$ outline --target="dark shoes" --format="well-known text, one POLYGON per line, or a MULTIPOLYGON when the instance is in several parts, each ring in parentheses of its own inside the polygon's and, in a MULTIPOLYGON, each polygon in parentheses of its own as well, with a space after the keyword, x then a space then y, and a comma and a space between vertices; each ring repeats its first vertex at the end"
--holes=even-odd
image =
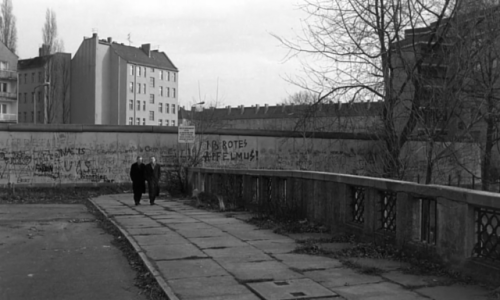
POLYGON ((150 202, 150 205, 155 205, 155 203, 154 202, 150 202))
POLYGON ((140 205, 140 202, 136 202, 135 205, 136 206, 140 205))

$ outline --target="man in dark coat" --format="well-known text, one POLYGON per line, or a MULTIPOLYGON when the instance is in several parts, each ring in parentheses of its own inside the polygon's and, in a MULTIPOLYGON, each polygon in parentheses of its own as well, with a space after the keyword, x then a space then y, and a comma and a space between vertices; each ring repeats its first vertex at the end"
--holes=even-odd
POLYGON ((133 187, 134 199, 135 205, 140 205, 140 202, 142 195, 145 191, 145 176, 144 172, 145 166, 144 168, 143 160, 141 156, 138 156, 136 162, 137 163, 132 164, 130 171, 130 177, 133 183, 133 187))
POLYGON ((153 155, 150 159, 151 162, 145 167, 145 174, 146 180, 148 183, 148 190, 150 202, 151 205, 154 205, 155 198, 159 195, 159 184, 160 176, 161 172, 160 167, 156 162, 156 159, 153 155))

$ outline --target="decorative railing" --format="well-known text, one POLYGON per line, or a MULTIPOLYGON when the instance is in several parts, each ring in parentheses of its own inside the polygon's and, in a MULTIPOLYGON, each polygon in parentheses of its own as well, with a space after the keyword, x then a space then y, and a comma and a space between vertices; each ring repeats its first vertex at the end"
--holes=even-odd
POLYGON ((500 264, 500 194, 477 191, 445 186, 431 185, 422 185, 415 183, 348 175, 316 172, 260 170, 237 170, 192 168, 189 172, 189 183, 191 188, 195 188, 222 196, 227 206, 246 209, 283 218, 307 219, 323 223, 333 231, 345 231, 358 234, 366 238, 381 239, 391 239, 400 245, 420 246, 433 249, 445 259, 461 262, 472 258, 500 264))
POLYGON ((17 115, 15 114, 0 114, 0 122, 16 122, 17 120, 17 115))

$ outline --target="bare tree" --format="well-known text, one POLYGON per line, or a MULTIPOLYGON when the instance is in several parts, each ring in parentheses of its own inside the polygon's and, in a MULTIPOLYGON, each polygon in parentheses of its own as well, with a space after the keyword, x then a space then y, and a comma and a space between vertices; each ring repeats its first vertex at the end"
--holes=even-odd
POLYGON ((45 23, 42 29, 43 40, 43 44, 49 46, 49 53, 52 54, 58 52, 64 52, 64 42, 60 39, 58 39, 58 30, 56 14, 53 10, 48 8, 46 11, 46 16, 45 23))
POLYGON ((434 55, 434 50, 440 48, 451 25, 446 20, 458 12, 461 4, 452 0, 437 1, 425 0, 357 0, 335 1, 310 0, 302 7, 309 15, 304 31, 297 42, 278 38, 291 50, 291 56, 300 55, 312 56, 316 61, 303 66, 308 80, 292 80, 306 89, 318 91, 317 104, 332 99, 351 102, 370 101, 383 101, 380 126, 376 128, 383 143, 382 152, 384 163, 382 177, 403 178, 405 165, 401 158, 402 150, 417 128, 423 90, 419 69, 434 55), (420 27, 428 28, 427 34, 417 34, 420 27))
POLYGON ((3 0, 1 7, 0 33, 0 41, 4 43, 12 52, 16 53, 17 47, 17 37, 16 18, 13 14, 12 10, 13 10, 12 0, 3 0))

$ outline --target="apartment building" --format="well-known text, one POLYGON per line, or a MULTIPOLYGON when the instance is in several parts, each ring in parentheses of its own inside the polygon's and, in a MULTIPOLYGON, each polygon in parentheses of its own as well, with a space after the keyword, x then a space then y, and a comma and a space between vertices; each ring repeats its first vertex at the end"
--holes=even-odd
POLYGON ((105 40, 99 39, 97 33, 89 38, 85 38, 72 60, 71 67, 71 119, 74 124, 140 125, 177 126, 178 95, 178 70, 165 53, 157 50, 152 50, 150 44, 144 44, 140 47, 129 46, 114 42, 110 37, 105 40))
POLYGON ((19 87, 18 102, 19 108, 18 123, 53 124, 66 124, 70 123, 70 74, 71 54, 67 53, 61 53, 49 54, 49 46, 43 45, 39 50, 39 56, 34 58, 19 60, 18 64, 19 76, 19 87))
POLYGON ((18 83, 17 66, 18 58, 16 54, 15 54, 0 41, 0 123, 17 123, 18 109, 18 102, 17 97, 18 83))

